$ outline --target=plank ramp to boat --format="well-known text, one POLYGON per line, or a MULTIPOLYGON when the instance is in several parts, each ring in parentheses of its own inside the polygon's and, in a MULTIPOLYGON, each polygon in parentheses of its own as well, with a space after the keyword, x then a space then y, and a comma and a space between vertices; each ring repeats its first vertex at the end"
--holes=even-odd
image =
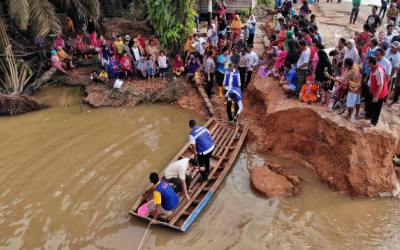
POLYGON ((213 105, 212 105, 210 100, 204 89, 205 88, 201 85, 196 83, 195 86, 199 92, 204 102, 211 117, 214 117, 215 113, 215 111, 213 105))
MULTIPOLYGON (((190 200, 186 199, 183 194, 180 194, 180 202, 178 206, 174 211, 173 215, 166 219, 157 219, 158 224, 163 225, 181 231, 186 232, 194 221, 205 207, 219 187, 233 165, 238 155, 243 144, 248 131, 248 127, 241 125, 230 125, 218 122, 215 118, 211 118, 205 125, 211 133, 215 146, 211 159, 211 168, 208 181, 203 182, 199 182, 200 174, 195 170, 191 173, 193 178, 189 192, 190 200)), ((132 215, 147 220, 151 220, 151 217, 142 217, 137 214, 137 209, 148 200, 141 196, 136 202, 129 212, 132 215)), ((192 153, 189 149, 189 142, 181 150, 170 162, 176 161, 179 157, 193 157, 192 153)))

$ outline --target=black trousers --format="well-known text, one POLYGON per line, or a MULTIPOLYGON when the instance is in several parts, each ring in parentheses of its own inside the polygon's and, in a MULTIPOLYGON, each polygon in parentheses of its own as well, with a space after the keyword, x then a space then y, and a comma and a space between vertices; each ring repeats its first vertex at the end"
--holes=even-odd
MULTIPOLYGON (((172 177, 174 178, 167 179, 167 181, 177 194, 183 191, 182 183, 181 179, 177 177, 172 177)), ((192 176, 190 174, 186 174, 185 180, 187 189, 189 190, 191 182, 192 182, 192 176)))
POLYGON ((249 46, 253 45, 254 41, 254 38, 255 34, 249 34, 248 36, 247 45, 249 46))
POLYGON ((236 116, 237 113, 239 108, 238 104, 234 103, 234 105, 235 109, 233 115, 232 112, 232 105, 233 101, 227 101, 227 110, 228 120, 231 121, 229 122, 234 121, 233 117, 236 116))
POLYGON ((215 74, 216 80, 218 86, 221 87, 223 86, 224 74, 223 74, 217 70, 215 74))
POLYGON ((205 169, 205 171, 200 171, 200 173, 203 179, 207 179, 210 171, 210 158, 212 154, 212 152, 209 153, 204 155, 197 154, 198 159, 199 167, 204 167, 205 169))
POLYGON ((379 12, 378 16, 380 17, 381 15, 382 14, 381 20, 382 19, 385 17, 385 16, 387 8, 387 6, 381 6, 379 12))
POLYGON ((245 83, 243 87, 243 89, 247 88, 247 87, 249 84, 250 83, 253 71, 251 71, 247 70, 246 75, 246 81, 243 83, 245 83))
POLYGON ((385 98, 381 98, 383 99, 379 99, 376 103, 372 102, 370 106, 371 116, 371 124, 376 125, 377 125, 380 115, 381 111, 384 101, 385 98))
POLYGON ((397 103, 398 100, 400 96, 400 85, 396 85, 393 91, 394 91, 393 103, 397 103))
POLYGON ((373 97, 371 93, 370 93, 369 90, 365 91, 364 90, 365 106, 365 116, 366 118, 371 119, 372 117, 372 101, 373 97))
POLYGON ((212 94, 212 90, 214 83, 214 77, 215 77, 214 73, 210 73, 210 80, 208 79, 208 75, 209 74, 205 73, 205 77, 206 83, 205 90, 208 96, 210 97, 212 94))
POLYGON ((350 19, 350 23, 355 23, 356 20, 359 12, 359 7, 353 7, 351 11, 350 19))
POLYGON ((244 87, 246 78, 245 79, 246 73, 246 67, 239 67, 239 71, 241 82, 241 88, 242 92, 244 91, 244 87))

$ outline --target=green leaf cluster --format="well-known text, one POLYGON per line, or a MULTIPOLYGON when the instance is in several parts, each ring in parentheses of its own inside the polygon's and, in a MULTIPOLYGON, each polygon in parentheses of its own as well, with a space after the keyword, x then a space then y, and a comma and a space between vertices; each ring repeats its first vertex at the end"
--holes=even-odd
POLYGON ((169 52, 174 52, 180 49, 195 26, 194 16, 197 14, 193 7, 193 0, 147 0, 148 14, 148 19, 152 25, 159 40, 160 40, 161 46, 169 52))

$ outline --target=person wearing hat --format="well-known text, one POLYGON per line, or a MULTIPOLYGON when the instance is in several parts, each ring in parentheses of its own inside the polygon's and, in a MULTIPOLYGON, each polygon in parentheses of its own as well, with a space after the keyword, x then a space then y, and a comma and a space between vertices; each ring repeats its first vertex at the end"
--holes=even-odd
POLYGON ((235 121, 238 121, 240 113, 243 111, 242 93, 239 87, 233 87, 226 92, 227 104, 227 109, 228 121, 231 123, 235 121), (232 111, 232 104, 234 108, 232 111))

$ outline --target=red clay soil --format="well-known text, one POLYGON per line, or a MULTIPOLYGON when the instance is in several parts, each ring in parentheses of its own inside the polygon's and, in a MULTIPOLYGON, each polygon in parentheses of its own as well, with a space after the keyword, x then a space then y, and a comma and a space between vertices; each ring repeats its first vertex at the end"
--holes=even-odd
POLYGON ((284 196, 288 197, 294 195, 296 195, 299 191, 300 179, 296 176, 285 171, 278 173, 279 170, 275 170, 274 166, 268 165, 260 166, 254 167, 251 171, 252 184, 255 189, 268 197, 280 197, 284 196))
MULTIPOLYGON (((245 97, 245 118, 249 113, 252 118, 256 113, 258 116, 250 126, 250 135, 253 147, 260 152, 300 161, 311 168, 321 180, 337 191, 354 196, 364 196, 373 197, 382 195, 389 196, 398 196, 398 181, 392 160, 395 153, 399 151, 400 121, 396 112, 386 106, 383 110, 380 122, 376 128, 362 129, 362 122, 348 122, 335 113, 328 113, 325 107, 316 104, 312 105, 304 104, 296 100, 286 99, 281 88, 276 81, 270 78, 262 79, 256 76, 245 97)), ((253 173, 251 179, 256 180, 253 173)))
POLYGON ((31 97, 26 95, 8 95, 1 93, 0 94, 0 115, 17 115, 25 113, 32 111, 35 111, 45 107, 47 106, 41 104, 31 97))

